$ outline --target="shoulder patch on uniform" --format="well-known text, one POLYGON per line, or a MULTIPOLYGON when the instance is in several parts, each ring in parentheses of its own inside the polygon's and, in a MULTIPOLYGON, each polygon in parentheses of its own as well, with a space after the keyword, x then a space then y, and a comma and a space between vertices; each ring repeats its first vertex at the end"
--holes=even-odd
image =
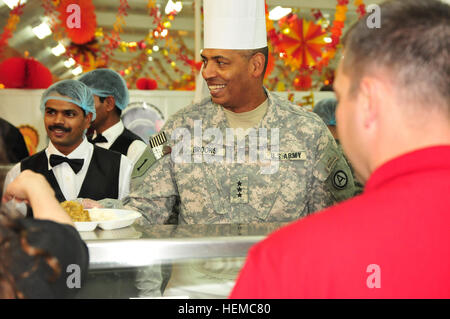
POLYGON ((345 188, 347 186, 349 178, 348 177, 347 173, 346 173, 342 170, 337 170, 333 175, 332 179, 332 183, 335 188, 340 190, 345 188))
POLYGON ((166 136, 164 132, 160 132, 160 133, 152 137, 149 141, 149 145, 136 163, 133 170, 131 178, 135 178, 140 177, 145 174, 150 167, 158 160, 164 156, 171 153, 171 149, 168 145, 164 145, 168 142, 166 136))
POLYGON ((139 177, 145 174, 148 169, 156 162, 156 159, 152 151, 149 147, 147 147, 144 152, 138 160, 134 166, 134 168, 131 177, 134 178, 139 177))

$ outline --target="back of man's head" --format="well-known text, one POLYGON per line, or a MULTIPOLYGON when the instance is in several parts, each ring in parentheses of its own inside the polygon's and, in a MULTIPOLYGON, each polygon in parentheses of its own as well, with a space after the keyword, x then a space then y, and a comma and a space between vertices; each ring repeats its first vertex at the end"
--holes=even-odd
POLYGON ((379 72, 387 72, 394 86, 398 99, 402 104, 430 108, 439 108, 445 118, 450 119, 450 6, 438 0, 395 0, 382 3, 379 17, 381 22, 380 28, 371 28, 366 19, 362 19, 352 26, 343 39, 343 43, 345 48, 343 70, 350 76, 352 83, 349 91, 354 94, 358 88, 362 77, 368 75, 375 75, 379 72))
POLYGON ((129 102, 129 94, 127 86, 125 81, 120 74, 110 69, 105 69, 97 69, 86 73, 81 76, 79 80, 88 86, 92 91, 94 95, 104 98, 110 96, 114 97, 116 107, 121 111, 126 108, 129 102))

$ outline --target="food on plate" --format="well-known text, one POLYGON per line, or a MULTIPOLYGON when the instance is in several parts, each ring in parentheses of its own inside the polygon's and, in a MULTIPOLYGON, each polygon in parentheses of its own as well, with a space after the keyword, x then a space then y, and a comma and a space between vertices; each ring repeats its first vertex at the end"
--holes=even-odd
POLYGON ((89 211, 89 214, 92 221, 108 221, 117 219, 117 218, 116 214, 112 211, 99 209, 98 208, 94 208, 89 211))
POLYGON ((60 204, 63 208, 68 214, 74 222, 90 222, 91 220, 90 216, 88 211, 83 209, 83 207, 80 203, 73 201, 65 201, 60 204))

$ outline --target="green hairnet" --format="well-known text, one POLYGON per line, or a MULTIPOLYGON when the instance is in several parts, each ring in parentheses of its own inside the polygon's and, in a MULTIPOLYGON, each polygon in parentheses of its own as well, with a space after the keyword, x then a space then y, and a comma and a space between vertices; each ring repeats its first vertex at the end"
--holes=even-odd
POLYGON ((76 80, 63 80, 55 83, 48 88, 43 94, 41 98, 40 109, 44 115, 46 102, 49 100, 58 100, 70 102, 75 104, 84 110, 85 114, 92 113, 92 121, 94 121, 96 117, 95 105, 93 95, 91 91, 88 86, 81 82, 76 80))
POLYGON ((94 95, 101 97, 114 96, 116 106, 121 110, 125 109, 129 102, 129 94, 127 86, 125 81, 120 74, 112 70, 108 69, 98 69, 91 71, 84 74, 78 79, 87 85, 92 91, 94 95))
POLYGON ((313 112, 319 115, 325 123, 327 125, 336 125, 335 112, 337 104, 337 100, 334 98, 328 98, 320 100, 313 109, 313 112))

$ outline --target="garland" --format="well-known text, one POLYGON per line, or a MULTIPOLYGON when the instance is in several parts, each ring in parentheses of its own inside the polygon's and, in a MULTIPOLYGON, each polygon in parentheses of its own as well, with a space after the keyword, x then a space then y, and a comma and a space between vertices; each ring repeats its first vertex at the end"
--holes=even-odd
POLYGON ((20 0, 17 5, 9 12, 9 17, 7 22, 0 37, 0 52, 1 54, 3 50, 8 44, 9 39, 12 37, 13 33, 16 29, 17 25, 18 24, 20 20, 20 16, 22 15, 24 6, 27 4, 25 3, 21 4, 20 0))
MULTIPOLYGON (((331 28, 330 33, 331 42, 326 48, 322 55, 322 59, 317 66, 317 70, 320 71, 329 64, 329 61, 334 58, 340 39, 342 35, 342 30, 344 26, 346 18, 347 6, 350 0, 337 0, 338 4, 336 7, 335 19, 331 28)), ((366 13, 365 6, 362 0, 355 0, 354 4, 357 8, 357 13, 361 19, 366 13)))
POLYGON ((50 21, 49 25, 52 32, 53 37, 56 42, 59 42, 64 36, 64 35, 61 29, 61 25, 59 22, 58 13, 56 9, 58 8, 59 4, 59 0, 42 0, 42 6, 44 9, 45 15, 49 20, 50 21))

